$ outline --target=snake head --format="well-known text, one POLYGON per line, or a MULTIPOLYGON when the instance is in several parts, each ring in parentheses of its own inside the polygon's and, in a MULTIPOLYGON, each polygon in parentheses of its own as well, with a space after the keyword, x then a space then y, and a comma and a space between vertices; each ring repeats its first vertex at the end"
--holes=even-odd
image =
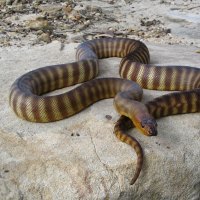
POLYGON ((148 136, 156 136, 157 134, 157 124, 155 119, 153 118, 145 118, 141 120, 140 125, 140 129, 142 132, 144 134, 148 136))

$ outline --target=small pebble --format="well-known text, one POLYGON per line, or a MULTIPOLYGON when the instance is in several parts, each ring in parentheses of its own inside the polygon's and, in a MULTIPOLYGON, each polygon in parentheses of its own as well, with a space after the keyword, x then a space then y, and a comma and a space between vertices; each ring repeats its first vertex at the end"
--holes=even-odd
POLYGON ((107 118, 105 119, 111 120, 113 118, 111 117, 113 116, 109 115, 104 116, 107 118))

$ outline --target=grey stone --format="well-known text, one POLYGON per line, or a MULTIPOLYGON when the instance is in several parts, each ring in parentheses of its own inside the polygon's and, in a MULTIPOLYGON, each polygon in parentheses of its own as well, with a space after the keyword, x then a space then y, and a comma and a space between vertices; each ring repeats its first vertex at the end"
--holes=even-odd
POLYGON ((48 21, 44 19, 40 18, 34 20, 30 20, 27 22, 27 26, 29 29, 36 30, 51 30, 52 28, 52 27, 48 21))
POLYGON ((0 0, 0 6, 2 6, 6 5, 6 2, 8 1, 4 0, 0 0))
MULTIPOLYGON (((158 120, 158 137, 148 137, 138 134, 138 130, 130 130, 129 134, 134 135, 140 142, 145 154, 143 169, 136 183, 131 187, 129 183, 134 173, 137 159, 135 152, 131 147, 119 141, 113 133, 114 124, 119 116, 114 109, 111 99, 100 101, 72 117, 56 122, 43 124, 27 122, 17 118, 8 105, 9 88, 15 79, 27 72, 43 66, 74 61, 76 44, 67 44, 60 52, 60 42, 53 42, 48 45, 18 48, 14 47, 0 48, 0 64, 1 68, 0 79, 0 152, 0 195, 2 199, 65 199, 69 200, 80 199, 128 199, 143 200, 150 199, 197 200, 200 196, 200 114, 189 114, 166 117, 158 120)), ((191 47, 158 45, 148 44, 152 57, 152 63, 169 64, 179 64, 195 66, 199 67, 200 60, 199 55, 194 52, 198 49, 191 47)), ((118 77, 118 66, 121 59, 115 58, 100 60, 100 72, 99 77, 118 77)), ((168 92, 144 90, 144 102, 168 92)), ((67 90, 64 89, 53 93, 53 95, 67 90)))
POLYGON ((42 42, 50 43, 51 41, 50 35, 47 33, 42 33, 38 38, 39 41, 44 41, 42 42))
POLYGON ((43 4, 45 5, 40 5, 39 4, 38 9, 45 13, 48 13, 50 15, 54 15, 52 16, 58 15, 56 14, 62 10, 62 5, 58 5, 54 4, 56 5, 50 4, 43 4))

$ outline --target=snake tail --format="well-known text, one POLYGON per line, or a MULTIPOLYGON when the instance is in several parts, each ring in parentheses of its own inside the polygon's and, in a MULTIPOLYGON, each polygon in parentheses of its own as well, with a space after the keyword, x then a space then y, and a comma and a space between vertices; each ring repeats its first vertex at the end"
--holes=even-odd
POLYGON ((143 160, 143 153, 142 148, 139 143, 134 137, 127 134, 126 135, 126 130, 134 126, 132 122, 128 117, 122 116, 121 116, 119 120, 116 123, 114 128, 114 132, 117 138, 121 141, 131 146, 135 151, 137 155, 137 161, 135 173, 130 183, 130 185, 133 185, 135 183, 139 176, 142 168, 143 160))

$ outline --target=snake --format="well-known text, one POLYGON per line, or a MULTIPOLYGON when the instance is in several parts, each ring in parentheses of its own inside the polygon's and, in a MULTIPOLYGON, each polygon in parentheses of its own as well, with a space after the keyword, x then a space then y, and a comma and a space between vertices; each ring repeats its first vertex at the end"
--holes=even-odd
POLYGON ((76 61, 71 63, 46 66, 28 72, 17 78, 11 86, 9 96, 9 104, 17 116, 25 120, 33 122, 51 122, 63 119, 72 116, 94 103, 100 100, 110 98, 114 98, 114 107, 121 116, 114 126, 114 132, 118 139, 134 148, 137 155, 137 160, 135 173, 130 183, 131 185, 135 183, 139 176, 143 162, 143 153, 142 148, 138 141, 126 132, 128 128, 135 127, 146 136, 157 136, 157 126, 156 119, 162 117, 177 114, 200 112, 200 69, 188 66, 157 66, 150 63, 150 54, 148 48, 142 41, 126 38, 102 38, 100 39, 88 40, 78 45, 76 52, 76 61), (99 59, 109 57, 122 57, 121 61, 119 65, 119 73, 121 78, 109 77, 111 78, 95 78, 99 72, 99 59), (143 93, 143 88, 157 90, 169 90, 174 92, 156 98, 144 104, 141 102, 143 93), (45 94, 58 89, 77 84, 82 82, 82 84, 71 90, 58 95, 50 96, 45 95, 45 94))

